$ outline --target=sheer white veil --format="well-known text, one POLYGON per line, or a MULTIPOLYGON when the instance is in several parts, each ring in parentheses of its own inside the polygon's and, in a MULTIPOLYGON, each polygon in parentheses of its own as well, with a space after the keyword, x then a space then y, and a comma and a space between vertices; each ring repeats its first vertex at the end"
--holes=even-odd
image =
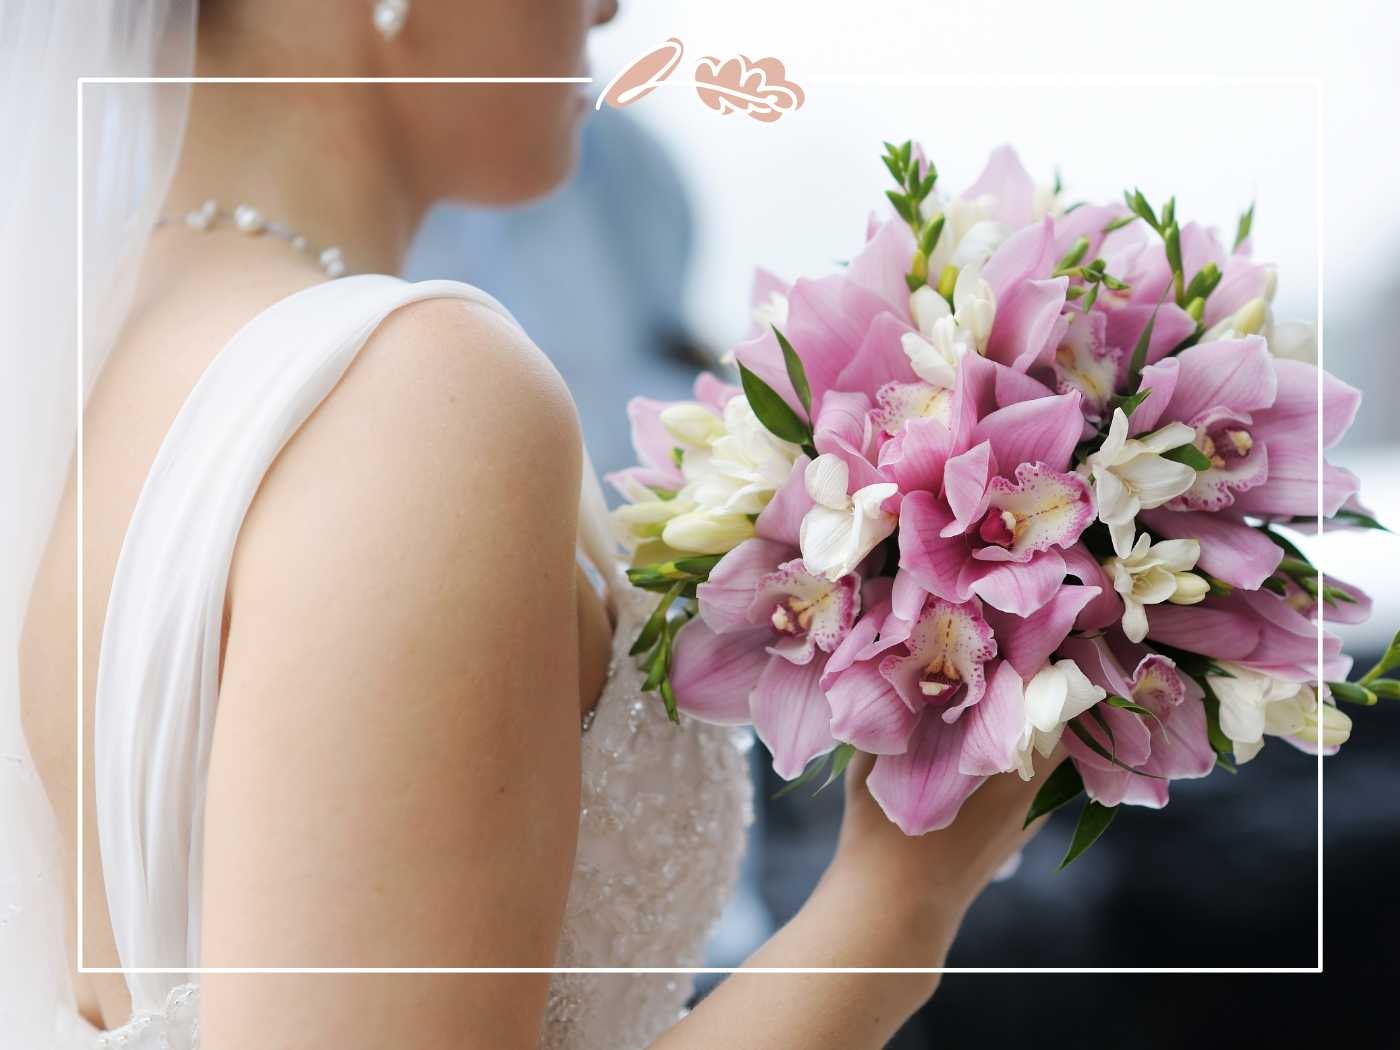
POLYGON ((0 513, 0 1046, 52 1048, 61 1008, 72 999, 65 947, 64 870, 58 852, 55 819, 74 820, 74 813, 54 814, 32 768, 19 717, 18 647, 25 607, 74 449, 79 409, 125 320, 143 248, 165 196, 183 131, 189 87, 179 84, 89 84, 83 88, 82 127, 78 123, 79 76, 189 76, 193 71, 197 0, 5 0, 0 6, 0 138, 6 156, 0 170, 0 411, 5 428, 0 455, 3 509, 0 513), (78 295, 80 138, 83 162, 81 214, 83 296, 78 295), (83 314, 82 361, 79 365, 77 318, 83 314))

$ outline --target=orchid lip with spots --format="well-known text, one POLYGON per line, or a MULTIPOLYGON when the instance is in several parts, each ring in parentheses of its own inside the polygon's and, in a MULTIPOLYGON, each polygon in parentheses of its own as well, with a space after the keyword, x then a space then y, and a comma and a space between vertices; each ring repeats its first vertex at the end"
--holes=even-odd
POLYGON ((911 836, 945 827, 988 778, 1009 773, 1041 784, 1028 817, 1085 798, 1066 864, 1088 847, 1120 805, 1165 806, 1172 782, 1250 760, 1271 736, 1310 752, 1336 753, 1354 727, 1339 705, 1400 698, 1400 642, 1355 681, 1338 639, 1324 632, 1319 665, 1318 621, 1359 622, 1371 609, 1362 590, 1323 576, 1305 555, 1309 531, 1376 526, 1349 473, 1316 456, 1346 433, 1361 394, 1311 363, 1308 325, 1274 318, 1275 268, 1251 258, 1253 208, 1227 234, 1178 217, 1175 199, 1154 204, 1135 189, 1118 201, 1067 204, 1002 146, 970 186, 949 192, 919 148, 910 143, 885 146, 891 208, 839 272, 787 282, 763 270, 755 277, 750 333, 725 356, 738 372, 733 385, 706 374, 686 403, 635 399, 629 411, 639 464, 610 478, 626 502, 614 513, 634 584, 659 596, 635 649, 672 716, 755 727, 782 778, 804 781, 840 773, 856 750, 876 756, 867 786, 891 820, 911 836))

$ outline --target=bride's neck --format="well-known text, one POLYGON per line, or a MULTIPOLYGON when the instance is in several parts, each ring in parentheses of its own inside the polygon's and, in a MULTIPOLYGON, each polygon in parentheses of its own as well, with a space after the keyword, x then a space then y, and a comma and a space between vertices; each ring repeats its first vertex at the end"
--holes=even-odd
POLYGON ((184 145, 167 201, 167 212, 185 212, 212 198, 226 209, 243 202, 254 206, 269 220, 286 224, 318 246, 339 245, 351 271, 397 273, 423 208, 396 157, 392 124, 385 118, 376 86, 355 84, 195 84, 184 145))

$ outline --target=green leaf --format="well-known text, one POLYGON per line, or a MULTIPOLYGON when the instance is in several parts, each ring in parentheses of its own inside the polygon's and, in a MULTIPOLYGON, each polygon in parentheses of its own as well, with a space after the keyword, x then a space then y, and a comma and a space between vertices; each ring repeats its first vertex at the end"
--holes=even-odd
POLYGON ((1256 203, 1252 202, 1249 207, 1239 218, 1233 249, 1238 249, 1243 242, 1250 236, 1256 203))
POLYGON ((1023 824, 1023 828, 1028 826, 1037 819, 1061 807, 1080 795, 1084 789, 1082 779, 1072 759, 1065 759, 1045 779, 1032 801, 1023 824))
POLYGON ((660 691, 668 718, 673 724, 679 724, 679 713, 676 698, 668 675, 660 682, 660 691))
POLYGON ((1377 694, 1365 686, 1354 683, 1342 681, 1330 681, 1326 683, 1333 697, 1337 700, 1364 706, 1374 706, 1377 702, 1377 694))
POLYGON ((1389 678, 1377 678, 1368 683, 1367 687, 1379 698, 1394 700, 1400 700, 1400 680, 1389 678))
POLYGON ((1331 586, 1326 586, 1323 590, 1323 599, 1327 604, 1335 606, 1338 602, 1349 604, 1357 604, 1357 599, 1349 593, 1339 588, 1331 586))
POLYGON ((1126 215, 1116 219, 1104 226, 1100 233, 1105 235, 1125 227, 1133 222, 1138 220, 1139 216, 1135 215, 1126 215))
POLYGON ((1163 207, 1161 215, 1161 223, 1164 228, 1169 228, 1174 224, 1175 218, 1175 198, 1171 197, 1163 207))
POLYGON ((724 555, 716 554, 698 556, 679 559, 671 563, 677 571, 701 579, 706 579, 715 566, 723 559, 724 555))
POLYGON ((1185 291, 1184 298, 1188 303, 1199 298, 1204 300, 1214 291, 1222 278, 1222 273, 1214 262, 1208 262, 1192 279, 1185 291))
POLYGON ((1147 352, 1150 345, 1157 313, 1166 294, 1166 289, 1164 289, 1163 296, 1159 301, 1138 339, 1131 357, 1128 381, 1129 388, 1135 388, 1139 382, 1142 369, 1145 364, 1147 352))
POLYGON ((857 752, 855 746, 848 743, 842 743, 832 752, 830 772, 826 779, 818 789, 817 793, 824 790, 843 775, 853 757, 857 752))
POLYGON ((940 212, 926 223, 919 239, 919 249, 927 257, 932 256, 945 225, 946 219, 944 213, 940 212))
POLYGON ((1145 221, 1155 230, 1160 231, 1161 227, 1153 210, 1140 190, 1135 190, 1131 192, 1125 191, 1125 201, 1129 209, 1145 221))
POLYGON ((1219 714, 1220 702, 1213 689, 1204 678, 1197 679, 1205 694, 1203 702, 1206 716, 1208 740, 1217 758, 1217 762, 1233 773, 1234 768, 1227 757, 1233 754, 1233 743, 1224 733, 1221 727, 1219 714))
POLYGON ((1360 682, 1364 685, 1379 677, 1392 667, 1400 663, 1400 632, 1397 632, 1379 661, 1361 678, 1360 682))
POLYGON ((802 773, 796 778, 790 781, 782 788, 771 796, 774 800, 781 798, 816 780, 831 760, 831 753, 817 756, 810 761, 802 773))
POLYGON ((1269 576, 1262 581, 1261 586, 1269 591, 1282 597, 1286 597, 1288 593, 1286 584, 1284 580, 1277 576, 1269 576))
POLYGON ((1284 536, 1276 532, 1267 524, 1261 524, 1256 527, 1273 541, 1276 545, 1280 547, 1289 555, 1307 564, 1311 564, 1304 553, 1294 544, 1284 536))
POLYGON ((1088 747, 1102 758, 1116 766, 1130 773, 1150 779, 1167 779, 1159 775, 1147 773, 1130 767, 1118 759, 1097 740, 1092 735, 1087 729, 1076 720, 1072 720, 1067 724, 1071 731, 1088 747))
MULTIPOLYGON (((1337 522, 1356 527, 1389 532, 1393 531, 1373 517, 1362 512, 1346 509, 1342 509, 1327 520, 1337 522)), ((1298 516, 1289 519, 1288 525, 1316 525, 1317 520, 1316 516, 1298 516)))
POLYGON ((812 443, 811 425, 801 419, 788 403, 761 378, 740 363, 739 368, 742 386, 750 405, 756 416, 771 433, 782 440, 801 445, 812 443))
POLYGON ((1082 809, 1068 850, 1058 869, 1062 870, 1080 856, 1099 839, 1116 815, 1116 807, 1107 807, 1089 799, 1082 809))
POLYGON ((1167 226, 1163 235, 1167 259, 1178 284, 1178 301, 1183 302, 1182 289, 1178 283, 1184 279, 1179 227, 1174 222, 1167 226))
POLYGON ((1155 713, 1149 709, 1133 702, 1124 697, 1117 695, 1112 695, 1105 698, 1104 702, 1110 706, 1160 721, 1155 713))
POLYGON ((887 154, 882 156, 881 159, 895 182, 902 186, 904 181, 903 174, 894 158, 887 154))
POLYGON ((643 692, 649 692, 657 689, 663 680, 669 677, 671 658, 671 645, 673 634, 670 620, 661 629, 660 638, 642 686, 643 692))
POLYGON ((1100 710, 1095 706, 1089 709, 1088 714, 1103 732, 1108 739, 1110 748, 1113 748, 1116 756, 1116 741, 1111 727, 1100 710))
POLYGON ((1079 265, 1088 251, 1090 244, 1089 239, 1085 236, 1080 236, 1070 247, 1056 264, 1054 269, 1056 274, 1073 268, 1079 265))
POLYGON ((771 326, 782 351, 788 376, 803 408, 810 419, 812 399, 810 387, 803 363, 790 342, 776 326, 771 326))
POLYGON ((1319 573, 1306 559, 1289 555, 1281 559, 1278 569, 1292 576, 1316 577, 1319 573))
POLYGON ((680 593, 684 582, 676 582, 669 589, 660 601, 653 613, 646 622, 630 650, 630 655, 638 655, 652 648, 657 642, 665 626, 668 614, 673 603, 680 593))
POLYGON ((1083 313, 1087 315, 1094 305, 1096 301, 1101 287, 1101 283, 1095 282, 1089 286, 1088 292, 1085 294, 1082 309, 1083 313))
POLYGON ((1133 411, 1142 404, 1151 393, 1151 388, 1143 388, 1130 395, 1114 398, 1114 408, 1121 408, 1127 417, 1131 417, 1133 411))
POLYGON ((913 222, 913 208, 907 196, 887 189, 886 195, 900 217, 907 222, 913 222))
POLYGON ((1212 465, 1210 459, 1193 444, 1187 443, 1160 453, 1163 458, 1187 465, 1199 472, 1211 469, 1212 465))

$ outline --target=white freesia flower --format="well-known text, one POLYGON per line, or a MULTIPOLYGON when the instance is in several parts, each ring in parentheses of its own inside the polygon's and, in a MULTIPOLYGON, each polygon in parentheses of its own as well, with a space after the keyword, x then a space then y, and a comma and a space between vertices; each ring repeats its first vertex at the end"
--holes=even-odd
POLYGON ((1017 746, 1016 760, 1018 772, 1023 780, 1030 780, 1034 776, 1033 765, 1034 752, 1048 757, 1058 743, 1067 723, 1087 711, 1107 695, 1104 689, 1092 683, 1072 659, 1062 659, 1042 669, 1026 684, 1024 694, 1025 721, 1017 746))
POLYGON ((1195 441, 1195 429, 1183 422, 1174 422, 1152 433, 1135 438, 1128 438, 1129 421, 1122 408, 1114 410, 1109 432, 1101 447, 1087 458, 1085 466, 1093 479, 1099 519, 1108 525, 1116 554, 1122 557, 1128 554, 1134 537, 1133 521, 1140 510, 1158 507, 1189 489, 1195 481, 1196 473, 1193 467, 1164 458, 1161 453, 1195 441))
POLYGON ((610 517, 613 532, 619 542, 629 553, 642 544, 660 539, 665 526, 672 519, 695 509, 695 503, 678 497, 663 499, 645 485, 625 477, 620 482, 626 502, 612 511, 610 517))
POLYGON ((1265 734, 1290 738, 1297 742, 1316 747, 1321 725, 1321 741, 1324 748, 1338 747, 1348 740, 1351 729, 1351 718, 1329 700, 1319 704, 1315 690, 1305 683, 1291 699, 1269 704, 1265 709, 1265 734))
POLYGON ((985 261, 1011 232, 1005 224, 993 219, 997 204, 995 196, 985 195, 972 199, 955 198, 949 202, 936 193, 924 205, 928 218, 941 211, 944 216, 944 226, 929 262, 929 272, 935 281, 947 266, 959 268, 985 261))
POLYGON ((1248 335, 1263 334, 1267 337, 1273 326, 1271 305, 1268 299, 1261 297, 1247 302, 1232 314, 1214 324, 1202 336, 1201 342, 1206 342, 1230 338, 1241 338, 1248 335))
POLYGON ((959 328, 947 301, 931 287, 923 285, 910 296, 910 308, 918 331, 903 333, 901 343, 915 373, 926 383, 935 388, 950 389, 955 385, 960 356, 973 346, 970 335, 959 328))
POLYGON ((1205 580, 1190 571, 1199 559, 1200 546, 1198 541, 1190 539, 1166 540, 1152 545, 1150 536, 1145 533, 1138 536, 1136 543, 1126 557, 1110 557, 1104 564, 1124 605, 1122 627, 1126 636, 1135 643, 1143 640, 1149 628, 1144 606, 1169 601, 1179 604, 1194 604, 1206 595, 1205 580))
POLYGON ((681 402, 667 407, 660 412, 659 420, 680 447, 706 448, 725 433, 724 423, 714 412, 702 405, 690 402, 681 402))
POLYGON ((981 262, 967 264, 960 270, 954 287, 953 300, 954 317, 959 329, 965 331, 978 353, 984 354, 996 314, 995 295, 990 285, 981 275, 981 262))
POLYGON ((704 447, 685 448, 681 463, 685 484, 678 496, 690 501, 703 511, 729 515, 755 515, 761 512, 775 493, 786 481, 801 450, 798 446, 774 437, 758 419, 745 397, 737 395, 725 404, 722 430, 704 447))
POLYGON ((698 510, 681 514, 667 521, 661 533, 662 541, 674 549, 704 554, 724 554, 755 534, 755 525, 747 515, 698 510))
POLYGON ((1234 663, 1219 661, 1219 667, 1229 675, 1207 674, 1208 680, 1220 704, 1220 729, 1233 743, 1236 762, 1249 762, 1262 748, 1264 734, 1289 737, 1304 743, 1316 743, 1319 721, 1322 726, 1324 746, 1338 746, 1348 738, 1351 725, 1350 718, 1331 704, 1318 704, 1315 692, 1308 685, 1276 678, 1234 663))
POLYGON ((626 549, 633 552, 642 543, 660 540, 679 551, 702 553, 724 553, 755 533, 753 521, 788 478, 801 449, 772 435, 759 421, 743 395, 732 397, 724 406, 723 417, 700 403, 682 402, 662 409, 659 418, 679 452, 683 483, 678 492, 662 496, 636 481, 623 481, 626 504, 611 512, 614 533, 626 549))
POLYGON ((822 454, 807 466, 805 476, 806 487, 815 504, 802 519, 799 541, 804 562, 811 573, 835 580, 851 572, 876 546, 893 532, 897 523, 896 516, 883 511, 880 506, 898 490, 894 483, 875 483, 848 495, 849 469, 844 460, 834 454, 822 454))

